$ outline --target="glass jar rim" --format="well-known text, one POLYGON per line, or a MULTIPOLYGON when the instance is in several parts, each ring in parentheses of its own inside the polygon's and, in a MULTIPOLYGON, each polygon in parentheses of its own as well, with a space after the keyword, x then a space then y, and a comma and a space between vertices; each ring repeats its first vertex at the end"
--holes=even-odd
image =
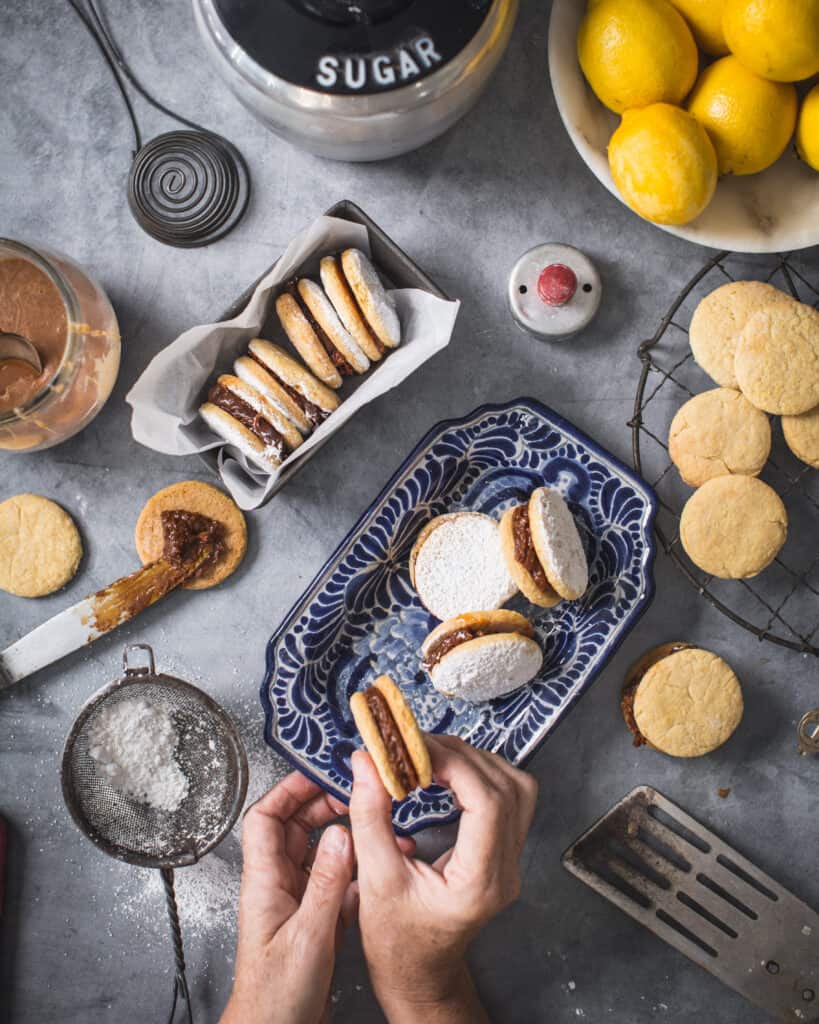
POLYGON ((73 289, 60 271, 51 263, 52 253, 46 249, 41 249, 15 239, 0 237, 0 261, 5 257, 5 252, 24 259, 31 263, 47 277, 56 288, 62 301, 66 316, 66 345, 59 363, 50 379, 44 382, 40 390, 23 406, 0 414, 0 425, 5 425, 33 412, 51 395, 53 386, 71 363, 75 350, 78 334, 76 329, 79 319, 78 303, 73 289))

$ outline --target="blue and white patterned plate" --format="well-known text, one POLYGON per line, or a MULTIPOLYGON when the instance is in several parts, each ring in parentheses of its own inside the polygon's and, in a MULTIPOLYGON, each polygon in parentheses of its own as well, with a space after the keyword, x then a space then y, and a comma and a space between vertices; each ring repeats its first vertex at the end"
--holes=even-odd
MULTIPOLYGON (((457 734, 475 746, 495 751, 517 766, 529 758, 592 682, 651 601, 655 499, 650 489, 624 465, 559 416, 532 399, 520 399, 507 404, 481 407, 465 418, 440 423, 424 437, 330 558, 268 643, 266 676, 261 688, 266 742, 327 790, 346 802, 351 791, 350 755, 361 743, 349 710, 349 696, 383 672, 391 675, 404 691, 425 731, 457 734), (520 596, 512 604, 531 618, 544 651, 544 665, 534 683, 504 698, 475 706, 437 694, 419 664, 420 644, 437 622, 419 603, 409 580, 408 557, 416 536, 426 522, 441 513, 469 509, 497 516, 544 483, 559 489, 571 506, 581 531, 590 565, 590 585, 582 600, 537 609, 520 596)), ((394 825, 403 834, 452 820, 457 814, 449 790, 433 786, 394 806, 394 825)))

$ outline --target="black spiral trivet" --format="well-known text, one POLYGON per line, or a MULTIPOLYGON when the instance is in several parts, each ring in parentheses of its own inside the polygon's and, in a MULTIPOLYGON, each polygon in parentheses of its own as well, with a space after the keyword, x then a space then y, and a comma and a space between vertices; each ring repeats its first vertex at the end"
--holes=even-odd
POLYGON ((242 218, 249 200, 250 180, 246 164, 237 148, 229 141, 171 110, 158 101, 143 87, 126 62, 93 0, 72 0, 68 0, 92 37, 109 67, 124 101, 134 135, 133 161, 128 180, 128 202, 135 219, 148 234, 165 244, 186 248, 208 245, 228 233, 242 218), (125 84, 125 80, 153 107, 190 130, 161 134, 143 146, 138 121, 125 84))
POLYGON ((242 217, 249 197, 249 178, 243 157, 231 143, 213 134, 187 131, 175 131, 158 136, 141 148, 134 159, 128 181, 128 200, 134 217, 145 231, 165 244, 181 247, 191 247, 209 244, 229 232, 242 217))
POLYGON ((819 472, 798 460, 785 445, 777 417, 772 417, 772 452, 761 476, 780 495, 787 507, 789 521, 788 538, 780 554, 766 570, 750 580, 722 580, 703 572, 686 557, 679 536, 681 508, 694 491, 683 483, 668 454, 667 438, 671 420, 681 405, 696 393, 717 386, 695 363, 690 348, 687 326, 699 300, 720 285, 740 278, 767 281, 813 307, 819 307, 819 287, 812 283, 817 267, 804 257, 775 255, 755 258, 720 252, 698 271, 678 294, 663 317, 653 337, 639 345, 642 367, 631 426, 635 469, 652 485, 658 497, 657 535, 662 547, 685 577, 706 600, 735 623, 763 640, 806 654, 819 655, 819 472))

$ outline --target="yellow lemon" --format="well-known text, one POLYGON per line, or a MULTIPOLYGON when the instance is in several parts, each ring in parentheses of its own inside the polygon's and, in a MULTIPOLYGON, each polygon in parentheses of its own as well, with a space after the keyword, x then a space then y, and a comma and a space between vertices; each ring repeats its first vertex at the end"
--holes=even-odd
POLYGON ((716 150, 720 174, 748 175, 764 170, 780 157, 792 136, 796 123, 798 100, 795 86, 790 83, 775 82, 761 77, 748 69, 734 56, 726 56, 703 70, 688 102, 688 110, 707 130, 716 150))
POLYGON ((816 85, 804 98, 797 122, 796 139, 797 150, 801 158, 814 170, 819 171, 819 85, 816 85))
POLYGON ((616 185, 627 204, 644 218, 659 224, 682 225, 696 218, 711 200, 717 183, 717 160, 713 145, 701 124, 687 112, 675 106, 662 103, 625 112, 620 125, 611 138, 608 152, 610 168, 616 185))
POLYGON ((726 0, 723 21, 723 30, 729 49, 751 70, 764 77, 777 81, 791 82, 807 78, 819 71, 819 0, 726 0))
POLYGON ((578 33, 577 45, 580 65, 594 92, 604 105, 619 113, 634 107, 643 107, 656 102, 681 103, 694 84, 698 67, 698 55, 695 41, 684 19, 667 0, 599 0, 588 9, 578 33))
POLYGON ((722 22, 725 0, 670 0, 681 13, 689 25, 700 48, 708 54, 714 56, 722 56, 729 52, 722 28, 722 22))

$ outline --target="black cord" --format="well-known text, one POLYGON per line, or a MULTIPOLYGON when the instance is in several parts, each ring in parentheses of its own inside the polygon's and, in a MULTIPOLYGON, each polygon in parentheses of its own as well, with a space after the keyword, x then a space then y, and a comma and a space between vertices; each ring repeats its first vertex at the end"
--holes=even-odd
POLYGON ((137 78, 125 59, 94 0, 85 0, 87 9, 81 8, 79 0, 67 0, 80 18, 102 54, 111 71, 124 102, 131 122, 135 143, 132 159, 142 147, 141 133, 133 105, 126 88, 124 79, 128 81, 134 90, 147 102, 157 110, 179 123, 211 137, 214 133, 195 122, 173 111, 152 96, 137 78))
POLYGON ((76 0, 68 0, 68 2, 80 19, 91 36, 109 67, 114 78, 121 95, 131 122, 134 137, 135 147, 132 153, 132 159, 142 147, 141 136, 134 108, 113 58, 109 53, 102 38, 87 14, 81 8, 76 0))

